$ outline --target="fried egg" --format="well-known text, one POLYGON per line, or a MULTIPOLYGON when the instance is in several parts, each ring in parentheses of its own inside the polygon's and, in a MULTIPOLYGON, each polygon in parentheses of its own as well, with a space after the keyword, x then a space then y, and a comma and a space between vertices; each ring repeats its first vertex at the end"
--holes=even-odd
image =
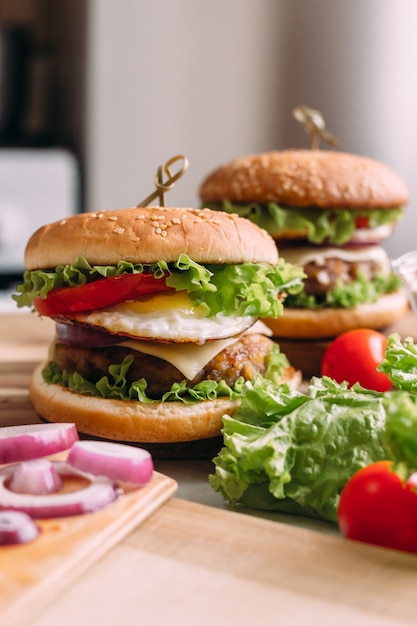
POLYGON ((194 306, 187 293, 179 292, 173 294, 160 294, 144 301, 132 301, 120 303, 111 307, 88 313, 78 314, 73 317, 75 321, 103 328, 112 333, 147 339, 153 339, 165 341, 203 343, 208 340, 227 338, 242 332, 253 324, 255 320, 252 316, 227 316, 220 314, 208 318, 204 306, 194 306))

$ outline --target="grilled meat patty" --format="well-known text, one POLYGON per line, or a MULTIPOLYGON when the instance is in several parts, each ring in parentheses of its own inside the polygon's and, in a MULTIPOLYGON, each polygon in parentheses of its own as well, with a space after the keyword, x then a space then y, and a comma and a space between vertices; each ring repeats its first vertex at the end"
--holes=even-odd
MULTIPOLYGON (((96 383, 102 376, 107 375, 109 365, 122 362, 127 355, 132 355, 134 360, 128 372, 127 378, 130 383, 143 378, 148 382, 147 395, 151 398, 157 399, 172 387, 173 383, 183 381, 185 377, 179 370, 169 363, 161 359, 121 346, 111 346, 103 348, 92 348, 76 347, 57 342, 55 348, 54 360, 60 370, 70 373, 77 372, 87 380, 96 383)), ((245 335, 214 357, 190 382, 190 386, 207 379, 218 381, 224 380, 231 387, 241 375, 246 380, 252 379, 258 374, 264 374, 269 362, 269 354, 273 341, 263 335, 254 333, 245 335)))
POLYGON ((307 295, 321 296, 335 289, 337 280, 341 280, 345 285, 361 276, 370 281, 374 280, 377 276, 384 272, 380 264, 376 260, 351 261, 347 261, 340 258, 326 258, 319 261, 309 261, 303 268, 306 275, 304 286, 305 291, 307 295))

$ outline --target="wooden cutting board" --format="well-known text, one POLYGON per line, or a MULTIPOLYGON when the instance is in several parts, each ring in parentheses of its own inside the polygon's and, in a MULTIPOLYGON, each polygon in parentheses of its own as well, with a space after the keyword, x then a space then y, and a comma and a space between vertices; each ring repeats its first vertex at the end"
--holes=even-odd
POLYGON ((417 556, 346 540, 339 537, 282 523, 283 516, 276 515, 272 521, 236 512, 206 506, 174 497, 78 579, 33 621, 32 626, 89 626, 93 623, 102 626, 124 625, 171 626, 246 626, 252 624, 267 626, 305 626, 311 624, 321 626, 412 626, 416 624, 417 556))
POLYGON ((145 486, 126 493, 109 506, 100 511, 84 515, 46 520, 38 520, 42 533, 34 542, 25 545, 0 547, 0 624, 10 626, 25 626, 30 624, 35 616, 86 569, 148 517, 176 492, 177 484, 174 480, 155 471, 151 482, 145 486))

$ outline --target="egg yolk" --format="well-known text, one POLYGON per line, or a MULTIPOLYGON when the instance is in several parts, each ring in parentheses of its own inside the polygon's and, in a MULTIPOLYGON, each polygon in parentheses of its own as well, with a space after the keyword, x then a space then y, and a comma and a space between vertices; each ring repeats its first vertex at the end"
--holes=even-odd
POLYGON ((205 308, 201 305, 195 306, 190 299, 186 291, 182 291, 168 294, 159 294, 146 300, 136 301, 132 301, 121 303, 117 306, 118 311, 123 312, 132 312, 138 314, 145 314, 177 309, 182 311, 183 314, 192 317, 201 318, 206 317, 206 313, 205 308))

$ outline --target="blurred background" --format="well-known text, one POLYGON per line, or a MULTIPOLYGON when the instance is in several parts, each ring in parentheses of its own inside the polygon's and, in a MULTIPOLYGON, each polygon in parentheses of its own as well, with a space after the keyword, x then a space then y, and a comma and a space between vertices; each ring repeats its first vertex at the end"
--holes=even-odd
POLYGON ((296 105, 307 105, 322 111, 328 130, 339 138, 341 150, 363 154, 385 162, 398 171, 409 185, 411 198, 405 217, 385 245, 392 257, 417 247, 416 224, 417 194, 417 2, 411 0, 137 0, 0 0, 0 273, 3 287, 22 270, 24 243, 37 226, 73 212, 134 206, 154 190, 153 181, 158 165, 177 154, 187 155, 190 165, 187 174, 166 197, 166 205, 198 206, 198 188, 205 175, 224 161, 253 152, 309 146, 309 139, 290 112, 296 105))

